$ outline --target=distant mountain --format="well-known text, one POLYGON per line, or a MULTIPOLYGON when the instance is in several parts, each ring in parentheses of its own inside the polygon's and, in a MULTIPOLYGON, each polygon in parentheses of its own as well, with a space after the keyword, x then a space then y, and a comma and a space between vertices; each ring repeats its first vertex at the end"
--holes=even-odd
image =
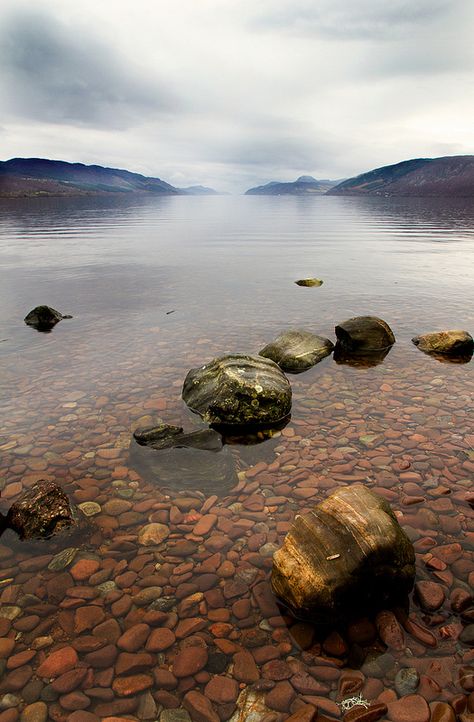
POLYGON ((318 180, 310 176, 303 176, 299 177, 295 182, 283 182, 271 181, 265 185, 252 188, 246 191, 245 195, 295 195, 324 194, 331 188, 339 183, 339 181, 323 180, 318 180))
POLYGON ((66 196, 107 194, 112 193, 120 193, 125 194, 134 193, 168 195, 182 195, 216 193, 211 189, 197 186, 186 189, 179 189, 158 178, 149 177, 123 170, 93 165, 35 158, 16 158, 0 163, 0 197, 66 196))
POLYGON ((215 190, 214 189, 199 185, 195 185, 197 186, 192 186, 184 188, 179 189, 181 193, 189 195, 220 195, 222 194, 215 190))
POLYGON ((371 195, 394 196, 433 197, 474 197, 474 155, 433 158, 423 158, 408 160, 392 165, 379 168, 342 182, 328 191, 328 195, 371 195))

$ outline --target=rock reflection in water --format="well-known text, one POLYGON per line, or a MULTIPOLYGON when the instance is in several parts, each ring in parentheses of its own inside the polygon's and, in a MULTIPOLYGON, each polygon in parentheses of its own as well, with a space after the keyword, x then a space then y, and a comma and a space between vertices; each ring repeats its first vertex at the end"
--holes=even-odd
POLYGON ((141 446, 133 439, 130 446, 129 464, 146 480, 164 486, 170 486, 174 489, 198 489, 205 493, 223 495, 227 494, 238 482, 234 458, 229 448, 221 443, 215 444, 214 448, 193 448, 189 446, 181 446, 172 448, 158 449, 141 446))
POLYGON ((370 368, 382 364, 384 360, 392 348, 392 346, 376 351, 358 354, 348 352, 340 343, 336 343, 334 350, 333 357, 335 361, 338 365, 347 365, 356 368, 370 368))

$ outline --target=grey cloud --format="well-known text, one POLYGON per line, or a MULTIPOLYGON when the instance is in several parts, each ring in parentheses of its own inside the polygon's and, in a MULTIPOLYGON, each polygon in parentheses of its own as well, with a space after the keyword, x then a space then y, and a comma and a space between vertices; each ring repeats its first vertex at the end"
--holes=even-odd
POLYGON ((51 16, 28 12, 17 12, 4 20, 0 34, 0 61, 2 68, 2 82, 0 89, 6 103, 20 116, 48 122, 125 128, 133 126, 145 111, 166 112, 175 109, 177 102, 170 90, 154 79, 144 80, 141 74, 130 71, 125 60, 114 51, 86 32, 82 34, 80 28, 60 23, 51 16))
POLYGON ((272 0, 266 4, 268 9, 261 10, 254 16, 253 25, 260 30, 276 28, 291 33, 303 35, 317 35, 331 39, 344 40, 392 39, 402 37, 412 29, 429 24, 441 17, 449 15, 464 4, 466 0, 393 0, 389 3, 370 0, 318 0, 272 0))

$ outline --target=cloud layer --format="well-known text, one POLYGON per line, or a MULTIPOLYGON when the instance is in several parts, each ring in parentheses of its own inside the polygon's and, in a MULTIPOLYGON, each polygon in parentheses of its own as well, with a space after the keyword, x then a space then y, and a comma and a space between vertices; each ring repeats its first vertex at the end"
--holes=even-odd
POLYGON ((38 2, 3 0, 0 10, 0 96, 3 157, 35 155, 124 167, 160 177, 179 185, 203 183, 234 192, 273 179, 289 180, 305 172, 323 178, 338 178, 410 157, 474 152, 472 137, 474 51, 471 40, 474 10, 471 0, 394 0, 389 4, 363 0, 216 0, 176 0, 173 4, 159 0, 111 1, 44 0, 38 10, 38 2))

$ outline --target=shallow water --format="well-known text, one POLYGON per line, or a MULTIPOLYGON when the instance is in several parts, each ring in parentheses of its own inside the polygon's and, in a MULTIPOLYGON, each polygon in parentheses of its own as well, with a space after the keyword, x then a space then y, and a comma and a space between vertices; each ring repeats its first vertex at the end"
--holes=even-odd
POLYGON ((99 717, 118 715, 140 719, 159 719, 161 709, 196 705, 195 690, 209 700, 208 718, 231 719, 238 693, 251 689, 266 700, 269 719, 283 720, 303 703, 319 707, 320 716, 343 717, 336 703, 356 692, 389 705, 383 719, 399 720, 400 669, 415 667, 422 678, 415 692, 416 714, 430 718, 426 702, 451 702, 460 713, 473 686, 471 648, 458 637, 473 618, 457 603, 473 583, 472 477, 474 473, 473 364, 442 363, 419 352, 409 341, 416 334, 443 328, 473 329, 474 203, 408 199, 206 197, 139 199, 47 199, 3 202, 0 206, 0 352, 2 356, 1 509, 4 513, 20 492, 42 477, 57 480, 77 503, 96 501, 101 507, 72 562, 62 571, 47 570, 55 550, 45 544, 26 547, 7 531, 0 541, 0 658, 7 658, 0 693, 14 695, 13 710, 43 699, 51 719, 62 720, 80 708, 99 717), (439 610, 427 613, 412 597, 409 618, 396 609, 405 631, 401 648, 384 645, 371 620, 321 635, 281 614, 269 591, 271 556, 297 511, 305 510, 338 485, 360 480, 389 499, 417 550, 417 579, 437 582, 446 598, 439 610), (304 374, 290 377, 293 390, 292 420, 280 434, 256 446, 231 445, 224 450, 240 483, 215 483, 209 471, 183 459, 178 479, 131 448, 131 430, 159 418, 190 430, 202 426, 180 400, 181 385, 188 370, 228 351, 256 352, 286 327, 300 327, 334 338, 334 325, 352 315, 376 314, 390 323, 398 341, 380 365, 365 369, 336 364, 331 356, 304 374), (52 652, 73 646, 80 660, 75 679, 54 683, 35 671, 52 652), (43 302, 74 316, 44 335, 22 324, 27 311, 43 302), (142 545, 138 534, 148 522, 165 523, 171 533, 160 545, 142 545), (297 287, 293 281, 311 275, 325 280, 320 288, 297 287), (194 674, 183 674, 179 667, 202 655, 194 674))

